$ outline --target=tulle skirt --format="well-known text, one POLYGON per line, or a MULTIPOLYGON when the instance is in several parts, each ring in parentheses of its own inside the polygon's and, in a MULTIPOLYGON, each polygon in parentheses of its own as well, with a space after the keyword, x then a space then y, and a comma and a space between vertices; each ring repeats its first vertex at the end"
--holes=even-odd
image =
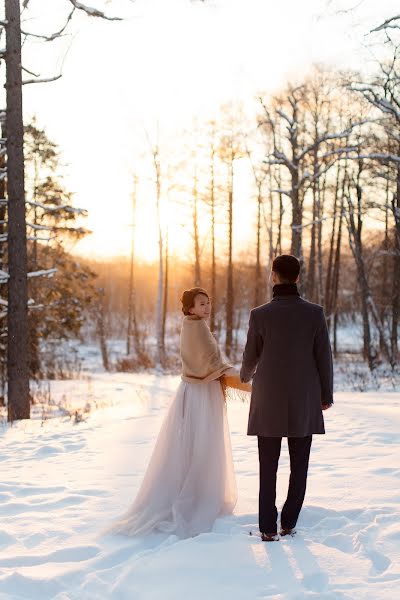
POLYGON ((232 513, 237 501, 237 491, 233 465, 230 437, 228 426, 225 400, 219 380, 195 384, 181 381, 163 422, 141 486, 133 503, 128 510, 106 529, 106 533, 119 533, 131 536, 142 536, 154 531, 172 533, 183 538, 210 531, 216 518, 232 513))

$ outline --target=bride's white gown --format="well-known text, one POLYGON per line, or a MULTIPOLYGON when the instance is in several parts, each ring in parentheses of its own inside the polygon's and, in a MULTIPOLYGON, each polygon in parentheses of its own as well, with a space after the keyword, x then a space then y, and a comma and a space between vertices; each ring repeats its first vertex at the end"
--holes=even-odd
POLYGON ((238 502, 225 400, 219 379, 206 383, 189 383, 181 381, 163 422, 144 478, 135 500, 128 510, 109 527, 105 532, 139 536, 155 531, 172 533, 183 538, 210 531, 216 518, 231 513, 238 502))

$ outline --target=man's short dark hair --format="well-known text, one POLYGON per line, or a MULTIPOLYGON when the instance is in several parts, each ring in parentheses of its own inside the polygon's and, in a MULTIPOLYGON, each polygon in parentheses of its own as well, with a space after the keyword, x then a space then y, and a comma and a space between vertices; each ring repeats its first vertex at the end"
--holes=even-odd
POLYGON ((292 255, 282 254, 275 258, 272 266, 272 270, 278 274, 279 278, 282 283, 291 283, 295 282, 300 272, 300 262, 297 257, 292 255))

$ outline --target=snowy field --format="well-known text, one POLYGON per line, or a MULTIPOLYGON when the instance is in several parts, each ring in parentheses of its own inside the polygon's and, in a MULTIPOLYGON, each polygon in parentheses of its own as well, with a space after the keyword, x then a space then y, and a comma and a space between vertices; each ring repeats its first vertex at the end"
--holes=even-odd
MULTIPOLYGON (((154 535, 142 540, 116 536, 98 537, 98 532, 127 507, 133 498, 141 480, 165 410, 179 381, 179 377, 116 373, 110 374, 96 373, 86 380, 52 382, 52 400, 71 399, 82 405, 88 403, 99 406, 78 423, 68 416, 19 422, 11 427, 3 425, 0 430, 0 459, 2 476, 0 486, 0 600, 82 600, 97 599, 162 600, 198 599, 351 600, 394 600, 400 583, 400 458, 399 454, 400 392, 336 392, 334 408, 324 412, 327 434, 313 437, 307 494, 295 537, 267 544, 248 534, 257 527, 258 464, 255 438, 246 436, 248 404, 230 403, 228 411, 240 500, 233 516, 216 521, 213 532, 180 542, 174 536, 154 535)), ((289 473, 288 451, 284 440, 278 479, 278 508, 284 503, 289 473)))

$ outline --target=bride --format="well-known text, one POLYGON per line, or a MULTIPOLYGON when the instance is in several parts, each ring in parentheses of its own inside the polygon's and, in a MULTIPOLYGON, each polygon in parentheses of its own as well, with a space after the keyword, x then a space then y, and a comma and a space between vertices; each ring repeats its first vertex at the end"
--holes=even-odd
POLYGON ((210 316, 211 302, 208 294, 203 288, 193 288, 183 292, 181 299, 183 315, 180 342, 182 369, 181 381, 163 422, 149 463, 137 496, 128 510, 106 529, 104 533, 119 533, 131 536, 141 536, 155 531, 171 533, 183 538, 210 531, 217 517, 232 513, 237 501, 237 492, 227 418, 225 397, 229 387, 250 391, 250 384, 241 384, 236 370, 222 359, 219 347, 205 320, 210 316))

